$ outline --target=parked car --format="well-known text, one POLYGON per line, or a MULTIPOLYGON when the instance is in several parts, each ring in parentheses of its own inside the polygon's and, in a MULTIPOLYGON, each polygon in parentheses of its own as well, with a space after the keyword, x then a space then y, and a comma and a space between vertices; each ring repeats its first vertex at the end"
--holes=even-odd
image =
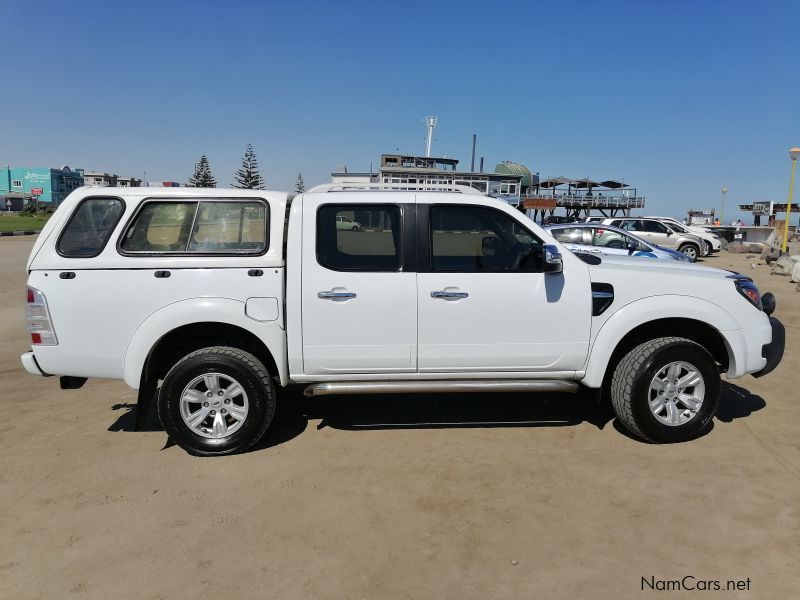
POLYGON ((703 241, 697 236, 685 233, 678 233, 669 226, 655 219, 634 217, 626 217, 622 218, 606 218, 602 224, 612 225, 621 229, 632 232, 650 242, 665 248, 675 249, 684 254, 694 262, 701 254, 703 247, 703 241))
POLYGON ((348 230, 357 231, 361 229, 361 224, 353 220, 346 216, 337 216, 336 221, 336 230, 348 230))
POLYGON ((682 223, 673 218, 667 217, 647 217, 656 219, 668 226, 675 231, 679 233, 687 233, 699 237, 704 243, 701 255, 706 256, 721 251, 721 241, 719 236, 705 228, 682 223))
POLYGON ((781 360, 784 341, 772 294, 761 295, 751 279, 727 271, 673 261, 647 261, 632 257, 572 254, 548 232, 513 207, 465 187, 449 191, 349 189, 329 184, 295 196, 287 216, 287 193, 258 190, 183 188, 79 188, 63 201, 36 240, 28 261, 26 319, 32 347, 20 357, 29 374, 58 376, 62 389, 79 389, 89 377, 121 379, 138 392, 136 419, 140 424, 155 399, 161 423, 170 438, 193 455, 227 455, 250 448, 269 430, 279 399, 276 389, 299 383, 308 395, 428 392, 575 392, 581 387, 609 391, 611 404, 621 423, 635 435, 657 443, 689 440, 708 429, 718 406, 721 372, 729 379, 770 373, 781 360), (338 227, 339 216, 357 213, 384 225, 353 236, 338 227))
POLYGON ((675 260, 691 262, 691 259, 681 252, 665 248, 649 243, 633 234, 610 225, 602 225, 594 223, 581 223, 577 224, 547 226, 546 229, 559 241, 573 252, 584 252, 644 257, 665 260, 675 260))

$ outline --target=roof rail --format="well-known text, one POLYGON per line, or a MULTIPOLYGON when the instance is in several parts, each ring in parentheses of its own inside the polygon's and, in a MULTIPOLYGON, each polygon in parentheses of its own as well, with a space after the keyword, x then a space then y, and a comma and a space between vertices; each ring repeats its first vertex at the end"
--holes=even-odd
POLYGON ((460 185, 440 184, 429 184, 423 183, 417 184, 413 184, 357 183, 329 183, 315 186, 306 192, 311 193, 345 192, 354 191, 403 191, 424 192, 428 191, 437 192, 453 192, 471 195, 476 195, 485 196, 486 194, 472 187, 460 185))

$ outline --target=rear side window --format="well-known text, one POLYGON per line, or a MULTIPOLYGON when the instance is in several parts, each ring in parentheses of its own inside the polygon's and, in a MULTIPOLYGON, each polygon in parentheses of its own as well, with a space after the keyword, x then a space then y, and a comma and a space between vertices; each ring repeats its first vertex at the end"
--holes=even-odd
POLYGON ((399 207, 394 205, 326 205, 319 208, 317 216, 317 258, 321 266, 338 271, 398 271, 402 269, 401 252, 401 212, 399 207))
POLYGON ((57 250, 60 255, 73 258, 88 258, 98 256, 103 249, 124 211, 124 204, 122 200, 117 198, 89 198, 82 201, 69 220, 60 237, 57 244, 57 250))
POLYGON ((127 253, 167 253, 212 254, 224 253, 247 254, 260 254, 267 250, 267 227, 268 215, 266 202, 255 201, 182 201, 178 202, 152 201, 145 204, 126 231, 120 244, 120 249, 127 253))

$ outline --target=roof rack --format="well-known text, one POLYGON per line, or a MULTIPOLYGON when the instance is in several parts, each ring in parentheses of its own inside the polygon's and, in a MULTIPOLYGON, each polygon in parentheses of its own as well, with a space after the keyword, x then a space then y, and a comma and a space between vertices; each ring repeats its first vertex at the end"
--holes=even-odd
POLYGON ((460 185, 440 184, 409 184, 359 183, 331 183, 318 185, 306 191, 310 193, 345 192, 354 191, 391 191, 438 192, 452 192, 473 195, 485 196, 486 194, 472 187, 460 185))

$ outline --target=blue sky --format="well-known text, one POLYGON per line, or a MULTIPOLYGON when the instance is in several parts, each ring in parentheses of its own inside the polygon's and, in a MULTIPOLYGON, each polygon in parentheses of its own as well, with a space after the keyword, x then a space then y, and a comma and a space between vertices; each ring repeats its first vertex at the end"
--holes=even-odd
POLYGON ((800 144, 800 2, 673 1, 589 2, 251 2, 46 2, 0 1, 4 73, 0 82, 0 164, 70 166, 162 180, 186 181, 199 154, 206 153, 220 185, 230 184, 246 144, 253 143, 269 187, 289 190, 301 170, 307 184, 327 182, 334 167, 345 163, 351 171, 368 169, 385 151, 424 152, 424 115, 439 115, 433 153, 458 158, 468 168, 472 133, 478 134, 478 152, 490 167, 502 160, 520 161, 543 176, 624 178, 648 198, 648 212, 683 216, 685 209, 718 207, 721 185, 729 187, 727 218, 734 204, 763 200, 786 201, 789 173, 788 147, 800 144))

